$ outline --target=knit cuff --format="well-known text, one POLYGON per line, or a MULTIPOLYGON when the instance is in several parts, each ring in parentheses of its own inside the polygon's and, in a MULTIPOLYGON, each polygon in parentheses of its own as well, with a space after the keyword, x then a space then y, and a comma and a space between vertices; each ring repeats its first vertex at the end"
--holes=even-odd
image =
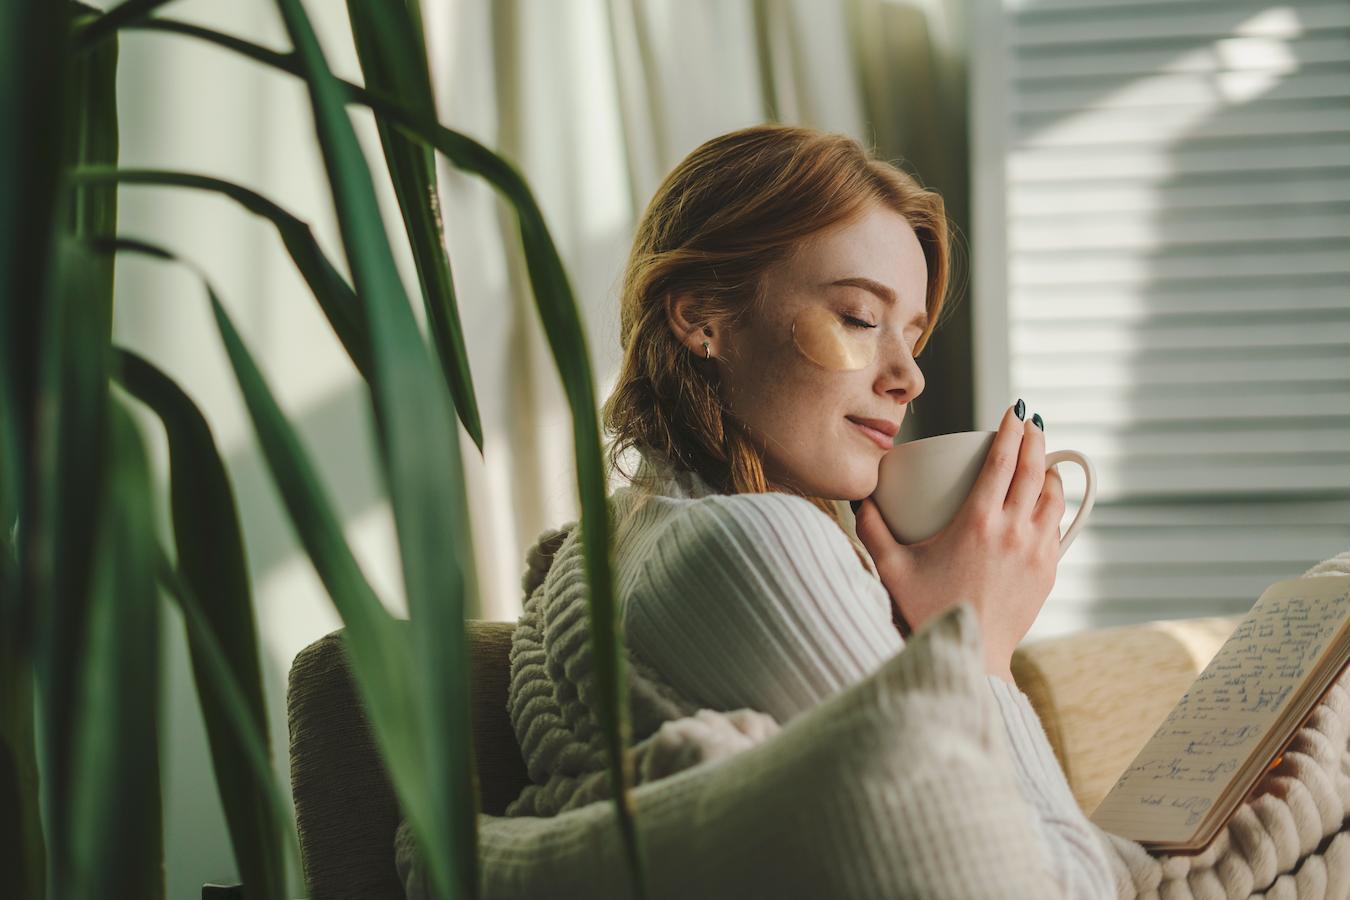
POLYGON ((1001 714, 1012 751, 1014 766, 1028 796, 1045 812, 1058 811, 1071 817, 1081 816, 1080 811, 1070 789, 1063 769, 1055 755, 1040 719, 1026 694, 1014 684, 994 675, 985 675, 1001 714))

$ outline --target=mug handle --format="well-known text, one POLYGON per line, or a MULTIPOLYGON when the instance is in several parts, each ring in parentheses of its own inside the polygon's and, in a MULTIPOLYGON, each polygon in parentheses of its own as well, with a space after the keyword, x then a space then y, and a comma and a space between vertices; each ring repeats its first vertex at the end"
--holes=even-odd
POLYGON ((1096 473, 1091 461, 1083 454, 1074 450, 1058 450, 1046 454, 1045 458, 1047 470, 1062 462, 1075 462, 1084 470, 1086 478, 1083 500, 1077 513, 1066 532, 1061 536, 1059 556, 1061 559, 1084 523, 1095 501, 1096 487, 1096 473))

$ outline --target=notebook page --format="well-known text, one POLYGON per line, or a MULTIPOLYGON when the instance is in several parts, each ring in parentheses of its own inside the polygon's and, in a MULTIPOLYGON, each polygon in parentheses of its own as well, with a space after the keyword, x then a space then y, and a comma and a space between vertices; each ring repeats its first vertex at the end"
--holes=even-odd
POLYGON ((1095 824, 1109 832, 1138 841, 1181 842, 1189 839, 1243 762, 1280 715, 1296 689, 1328 647, 1350 610, 1350 576, 1289 579, 1270 585, 1090 817, 1095 824))

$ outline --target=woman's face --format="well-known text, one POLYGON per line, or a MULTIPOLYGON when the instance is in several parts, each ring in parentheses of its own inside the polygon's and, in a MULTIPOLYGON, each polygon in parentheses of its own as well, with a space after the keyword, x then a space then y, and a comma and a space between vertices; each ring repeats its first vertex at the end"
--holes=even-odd
POLYGON ((879 464, 904 418, 909 403, 922 392, 925 382, 912 353, 926 325, 927 268, 921 245, 907 219, 887 207, 874 203, 857 217, 814 234, 766 273, 764 303, 734 324, 695 330, 686 340, 701 358, 705 339, 720 373, 722 401, 746 428, 764 458, 768 478, 829 499, 861 499, 875 491, 879 464), (881 443, 853 422, 854 418, 882 420, 895 428, 881 443))

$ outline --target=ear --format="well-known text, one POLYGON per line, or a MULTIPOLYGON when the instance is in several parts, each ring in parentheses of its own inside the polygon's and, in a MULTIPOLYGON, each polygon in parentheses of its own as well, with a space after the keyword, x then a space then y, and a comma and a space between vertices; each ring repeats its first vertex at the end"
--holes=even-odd
POLYGON ((717 339, 719 332, 713 325, 699 319, 699 302, 695 295, 688 293, 670 295, 666 302, 667 319, 678 342, 697 355, 699 359, 705 358, 704 341, 708 342, 708 356, 717 357, 717 339))

